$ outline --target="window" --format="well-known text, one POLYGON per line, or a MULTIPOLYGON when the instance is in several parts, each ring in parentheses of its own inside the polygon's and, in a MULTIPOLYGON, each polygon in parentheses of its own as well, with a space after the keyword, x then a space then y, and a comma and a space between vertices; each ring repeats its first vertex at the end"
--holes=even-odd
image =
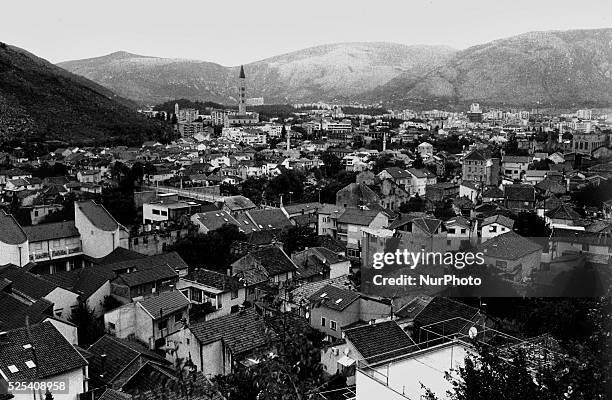
POLYGON ((326 319, 325 317, 321 317, 321 327, 326 327, 326 319))
POLYGON ((109 330, 113 331, 114 329, 115 331, 116 327, 114 323, 110 322, 109 321, 108 326, 109 330))
POLYGON ((585 243, 583 243, 581 248, 583 252, 584 251, 589 251, 589 244, 585 243))
POLYGON ((496 226, 492 226, 489 228, 489 232, 497 232, 497 228, 496 226))
POLYGON ((160 215, 160 210, 154 209, 152 209, 152 214, 155 215, 160 215))
POLYGON ((192 301, 200 303, 202 302, 202 291, 198 289, 194 288, 192 288, 191 291, 191 297, 192 301))
POLYGON ((138 238, 134 238, 133 243, 134 245, 138 245, 138 238))
POLYGON ((222 301, 222 296, 217 296, 217 309, 222 309, 223 306, 222 301))
POLYGON ((160 331, 166 329, 167 329, 168 325, 168 319, 163 319, 158 322, 158 328, 160 331))
POLYGON ((455 228, 449 228, 448 231, 449 234, 455 234, 456 232, 455 233, 455 228))
POLYGON ((337 325, 336 321, 334 321, 330 320, 330 329, 334 331, 338 330, 337 329, 337 325))
POLYGON ((167 216, 168 215, 167 211, 162 210, 161 213, 162 216, 167 216))
POLYGON ((231 292, 231 299, 236 299, 238 296, 238 290, 235 290, 231 292))
POLYGON ((466 233, 466 229, 464 228, 465 229, 461 229, 460 233, 461 231, 461 234, 465 234, 466 233))

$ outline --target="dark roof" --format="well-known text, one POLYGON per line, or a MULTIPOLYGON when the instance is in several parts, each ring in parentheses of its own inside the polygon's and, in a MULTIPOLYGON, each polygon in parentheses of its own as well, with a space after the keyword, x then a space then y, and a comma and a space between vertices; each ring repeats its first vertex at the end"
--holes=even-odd
POLYGON ((194 281, 210 287, 212 287, 225 292, 236 290, 243 286, 242 285, 239 280, 235 277, 230 276, 217 272, 204 269, 196 269, 183 278, 183 279, 194 281))
POLYGON ((126 249, 122 247, 116 247, 112 252, 105 256, 100 258, 91 258, 90 260, 93 264, 98 265, 105 265, 120 262, 139 259, 146 258, 147 256, 141 253, 126 249))
POLYGON ((113 271, 119 274, 128 269, 137 271, 141 271, 154 269, 160 266, 164 266, 169 267, 176 271, 188 269, 188 266, 178 253, 174 252, 164 253, 151 256, 139 258, 106 264, 98 265, 96 268, 108 271, 113 271))
POLYGON ((118 229, 119 225, 112 215, 105 209, 102 205, 98 204, 92 200, 89 201, 77 202, 76 205, 83 213, 87 217, 91 223, 99 229, 106 231, 114 231, 118 229))
POLYGON ((178 290, 171 291, 161 292, 137 302, 155 319, 161 318, 160 312, 164 315, 172 314, 174 312, 188 307, 190 303, 186 296, 178 290))
POLYGON ((123 339, 108 335, 104 335, 86 350, 93 355, 88 357, 90 377, 95 377, 106 383, 114 381, 122 371, 135 361, 141 357, 145 360, 152 360, 164 364, 169 363, 163 357, 149 350, 139 343, 123 339), (103 367, 102 354, 106 354, 106 360, 103 367), (104 378, 99 377, 104 371, 104 378))
POLYGON ((0 330, 6 330, 19 328, 25 326, 25 317, 27 316, 30 324, 37 323, 42 321, 53 314, 53 303, 45 299, 40 299, 31 304, 15 297, 8 293, 0 292, 0 330))
POLYGON ((485 161, 486 159, 484 155, 479 151, 477 150, 473 150, 465 156, 464 160, 481 161, 485 161))
POLYGON ((97 399, 100 400, 131 400, 132 396, 126 393, 116 390, 108 388, 104 391, 104 393, 97 399))
POLYGON ((387 167, 389 168, 385 168, 385 170, 391 177, 395 179, 410 178, 411 176, 407 171, 401 168, 397 167, 387 167))
POLYGON ((481 226, 483 227, 490 224, 496 223, 500 225, 504 226, 510 229, 512 229, 514 225, 514 220, 504 215, 500 214, 496 214, 485 218, 483 221, 481 226))
POLYGON ((266 271, 270 277, 276 275, 296 270, 296 267, 293 262, 280 248, 275 245, 271 245, 254 251, 248 254, 257 260, 266 271))
POLYGON ((504 194, 502 190, 495 186, 489 186, 484 189, 482 196, 484 198, 503 198, 504 194))
POLYGON ((230 224, 238 226, 239 224, 237 220, 227 212, 218 210, 195 214, 199 222, 209 230, 215 230, 221 227, 226 224, 230 224))
POLYGON ((334 310, 341 311, 360 298, 360 293, 348 289, 344 289, 328 284, 310 296, 308 300, 334 310))
POLYGON ((233 211, 246 210, 256 208, 256 205, 249 199, 245 197, 240 195, 225 197, 224 203, 226 207, 233 211))
POLYGON ((60 222, 45 224, 41 224, 23 227, 23 229, 29 241, 32 242, 43 241, 57 239, 71 237, 79 237, 80 235, 78 230, 76 229, 74 221, 68 221, 64 222, 60 222))
POLYGON ((519 235, 512 231, 500 235, 489 239, 478 246, 479 251, 483 252, 485 257, 490 257, 508 260, 515 260, 534 252, 542 249, 542 246, 526 238, 519 235))
POLYGON ((168 265, 162 264, 152 266, 149 268, 139 270, 134 272, 122 273, 117 277, 115 281, 120 281, 129 287, 133 287, 157 281, 170 279, 178 277, 178 272, 168 265))
POLYGON ((582 219, 581 217, 573 208, 566 204, 562 204, 552 210, 548 211, 545 215, 551 218, 557 219, 576 220, 582 219))
POLYGON ((264 346, 267 344, 266 329, 263 318, 256 312, 254 308, 249 308, 240 312, 191 325, 190 329, 202 346, 211 343, 221 340, 229 347, 235 356, 251 351, 264 346))
MULTIPOLYGON (((444 334, 452 334, 462 331, 469 322, 464 320, 472 320, 478 314, 479 310, 475 308, 451 299, 444 297, 434 297, 414 318, 415 323, 420 327, 445 321, 444 325, 444 334)), ((438 327, 432 328, 435 331, 438 327)))
POLYGON ((29 329, 23 328, 8 331, 6 340, 0 343, 0 370, 10 381, 33 380, 39 378, 48 378, 56 376, 84 367, 88 363, 75 348, 62 335, 49 321, 43 323, 31 325, 29 329), (11 372, 8 366, 14 366, 19 371, 11 372), (28 361, 34 363, 32 366, 27 366, 28 361))
POLYGON ((41 278, 63 288, 79 294, 82 300, 86 300, 88 298, 113 277, 114 274, 107 273, 106 271, 101 271, 94 267, 88 267, 69 271, 59 272, 53 274, 41 276, 41 278))
POLYGON ((10 245, 18 245, 22 244, 27 241, 27 237, 21 226, 17 222, 12 215, 6 213, 2 210, 0 210, 0 242, 10 245))
POLYGON ((512 185, 508 185, 504 186, 504 195, 507 200, 513 201, 530 202, 535 200, 535 190, 534 186, 530 185, 522 184, 516 184, 512 185))
POLYGON ((378 215, 381 212, 377 210, 370 210, 355 208, 347 208, 338 218, 338 223, 346 223, 356 225, 368 226, 378 215))
POLYGON ((419 227, 423 231, 428 234, 433 235, 443 222, 439 219, 433 218, 416 218, 413 220, 413 224, 419 227))
POLYGON ((426 307, 433 298, 428 296, 416 296, 410 300, 404 305, 395 312, 395 316, 396 316, 402 319, 413 319, 426 307))
POLYGON ((263 230, 272 229, 281 229, 288 226, 292 225, 290 220, 283 212, 280 208, 272 208, 274 209, 251 210, 246 212, 253 221, 254 221, 258 228, 263 230))
POLYGON ((36 300, 42 298, 58 287, 52 283, 41 278, 21 268, 11 265, 3 267, 0 267, 0 277, 10 280, 12 283, 12 290, 26 296, 31 299, 36 300))
POLYGON ((402 329, 395 321, 387 321, 376 323, 343 330, 347 341, 350 341, 356 349, 364 358, 367 363, 372 364, 409 354, 419 349, 415 342, 402 329))

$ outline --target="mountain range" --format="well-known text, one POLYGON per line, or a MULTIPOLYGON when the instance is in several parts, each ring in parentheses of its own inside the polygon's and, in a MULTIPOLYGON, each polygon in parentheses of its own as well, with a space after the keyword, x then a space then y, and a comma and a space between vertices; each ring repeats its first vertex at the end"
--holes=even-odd
POLYGON ((74 144, 116 143, 131 144, 139 143, 147 138, 162 138, 169 130, 161 121, 147 119, 135 112, 136 104, 130 100, 118 96, 108 89, 83 77, 71 73, 19 48, 0 43, 0 141, 26 140, 35 141, 62 140, 74 144))
MULTIPOLYGON (((246 64, 248 97, 264 97, 266 104, 320 101, 360 101, 420 107, 443 106, 463 106, 471 102, 505 105, 534 105, 566 107, 575 105, 594 106, 609 106, 612 102, 612 29, 532 32, 471 47, 460 51, 444 46, 410 46, 385 42, 363 43, 341 43, 314 47, 246 64)), ((179 98, 235 104, 239 66, 227 67, 206 61, 162 58, 117 52, 102 57, 63 62, 59 66, 93 81, 124 97, 142 104, 155 104, 179 98)))

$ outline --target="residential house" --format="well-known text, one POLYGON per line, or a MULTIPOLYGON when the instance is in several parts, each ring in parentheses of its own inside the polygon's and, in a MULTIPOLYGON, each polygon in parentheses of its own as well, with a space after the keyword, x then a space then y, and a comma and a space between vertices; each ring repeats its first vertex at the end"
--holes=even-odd
POLYGON ((350 269, 350 261, 323 247, 313 247, 293 254, 292 259, 297 266, 297 270, 295 275, 295 279, 301 282, 310 282, 343 276, 349 273, 350 269))
POLYGON ((75 227, 79 231, 81 238, 82 251, 85 255, 96 258, 104 257, 109 254, 118 247, 129 248, 129 234, 125 228, 117 222, 113 216, 101 205, 91 200, 88 201, 75 202, 75 227))
POLYGON ((459 197, 466 198, 475 203, 480 199, 481 183, 477 182, 463 180, 460 185, 459 190, 459 197))
POLYGON ((412 177, 406 170, 398 167, 387 167, 377 175, 380 180, 389 179, 391 180, 401 187, 410 194, 410 188, 412 177))
MULTIPOLYGON (((2 334, 0 341, 0 387, 8 388, 8 382, 26 382, 41 381, 62 383, 66 386, 65 390, 55 390, 51 392, 55 400, 78 400, 80 394, 88 391, 88 363, 70 341, 66 339, 52 323, 48 321, 38 324, 33 324, 27 327, 11 330, 2 334)), ((9 397, 18 400, 30 400, 37 395, 37 391, 30 390, 20 391, 8 390, 9 397)))
POLYGON ((529 281, 533 272, 538 271, 540 267, 542 251, 542 246, 511 231, 492 238, 478 246, 478 251, 482 252, 485 263, 493 268, 495 272, 499 273, 509 279, 519 282, 529 281))
POLYGON ((240 225, 238 221, 231 215, 227 211, 218 210, 216 211, 211 211, 200 213, 193 214, 191 217, 191 221, 198 227, 198 232, 204 234, 217 229, 227 224, 238 226, 240 225))
POLYGON ((333 238, 337 238, 337 230, 338 226, 337 221, 338 217, 346 210, 342 207, 330 204, 322 204, 321 208, 318 210, 317 215, 318 219, 317 226, 317 234, 320 236, 328 236, 333 238))
POLYGON ((29 241, 29 260, 37 264, 29 270, 38 274, 51 274, 61 271, 69 271, 83 266, 83 254, 81 244, 81 236, 75 225, 74 221, 61 222, 35 225, 22 227, 29 241))
POLYGON ((572 207, 564 203, 557 207, 546 212, 545 212, 544 216, 546 223, 550 226, 557 226, 561 227, 566 226, 579 226, 582 218, 572 207))
POLYGON ((240 306, 246 301, 246 287, 238 278, 217 272, 204 269, 196 269, 185 276, 180 278, 177 287, 192 303, 199 304, 209 303, 213 311, 206 314, 206 320, 217 318, 238 311, 240 306))
POLYGON ((514 180, 522 180, 526 172, 531 161, 531 157, 527 156, 514 156, 504 155, 502 158, 502 172, 504 176, 514 180))
POLYGON ((499 176, 499 159, 490 157, 477 150, 473 150, 465 156, 463 160, 462 171, 462 176, 463 180, 481 182, 486 185, 497 185, 499 176))
MULTIPOLYGON (((173 372, 174 366, 162 356, 150 350, 142 344, 134 340, 123 339, 106 334, 82 352, 89 363, 89 381, 91 389, 108 388, 126 393, 132 392, 134 382, 142 371, 146 373, 148 381, 163 382, 173 372)), ((125 400, 114 397, 110 400, 125 400)))
POLYGON ((19 224, 11 214, 6 214, 4 210, 0 210, 0 265, 11 264, 22 267, 30 262, 29 251, 29 245, 27 236, 19 224))
POLYGON ((235 217, 238 213, 248 211, 256 208, 256 205, 249 199, 240 195, 225 197, 224 202, 222 209, 230 214, 235 217))
POLYGON ((266 325, 263 318, 252 307, 239 312, 191 325, 167 338, 168 347, 175 350, 167 357, 173 359, 190 359, 198 371, 209 377, 220 375, 228 375, 241 366, 247 366, 257 364, 261 358, 275 352, 274 337, 267 332, 266 325))
POLYGON ((345 208, 358 207, 371 203, 379 204, 381 200, 377 194, 365 184, 361 183, 352 183, 339 190, 336 194, 336 206, 345 208))
POLYGON ((166 337, 180 330, 189 323, 189 310, 190 302, 181 291, 173 290, 154 294, 150 296, 121 306, 104 314, 104 326, 109 333, 119 338, 133 338, 148 345, 149 349, 156 349, 164 346, 166 337))
POLYGON ((232 275, 242 280, 247 289, 247 300, 252 301, 258 297, 256 290, 261 284, 273 284, 278 285, 293 279, 297 270, 297 266, 295 264, 280 247, 274 244, 266 246, 263 246, 250 252, 236 261, 231 266, 232 275))
POLYGON ((143 204, 143 224, 152 224, 169 221, 176 222, 181 220, 184 216, 187 218, 201 210, 201 204, 190 201, 189 202, 166 200, 159 200, 155 201, 149 202, 143 204))
POLYGON ((115 275, 109 274, 92 267, 88 267, 41 276, 43 279, 67 290, 70 292, 78 294, 78 300, 86 304, 89 309, 93 311, 94 315, 101 316, 104 311, 104 302, 106 297, 111 295, 111 280, 115 275))
POLYGON ((82 183, 99 183, 102 179, 102 172, 99 170, 94 169, 92 170, 82 170, 77 172, 76 176, 78 181, 82 183))
POLYGON ((534 186, 525 184, 504 185, 504 205, 509 209, 515 212, 530 211, 535 208, 535 190, 534 186))
POLYGON ((308 298, 310 306, 310 313, 308 317, 311 326, 325 334, 332 341, 342 339, 342 332, 349 327, 365 323, 371 320, 386 318, 390 317, 391 313, 391 307, 390 302, 375 299, 362 295, 358 292, 343 288, 331 285, 326 285, 308 298))
POLYGON ((417 194, 420 196, 424 196, 426 193, 426 187, 437 183, 437 177, 428 170, 422 169, 409 168, 407 171, 411 177, 411 195, 417 194))
POLYGON ((514 224, 514 220, 502 214, 497 214, 486 217, 482 222, 481 225, 481 237, 482 243, 489 239, 511 231, 512 231, 514 224))
POLYGON ((14 265, 0 267, 0 278, 11 282, 11 293, 21 298, 25 301, 34 303, 41 299, 43 299, 53 304, 53 311, 52 316, 62 319, 66 321, 72 316, 72 312, 78 305, 79 293, 64 288, 56 285, 42 278, 14 265))
POLYGON ((347 248, 347 256, 356 258, 360 257, 361 242, 363 237, 362 228, 382 228, 387 226, 389 221, 387 216, 384 212, 377 210, 371 210, 363 208, 348 208, 337 218, 337 231, 338 239, 346 244, 347 248))

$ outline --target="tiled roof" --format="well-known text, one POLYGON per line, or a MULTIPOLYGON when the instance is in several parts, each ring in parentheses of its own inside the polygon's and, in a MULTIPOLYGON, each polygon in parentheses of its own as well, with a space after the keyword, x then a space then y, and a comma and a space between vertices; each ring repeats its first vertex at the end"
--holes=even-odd
POLYGON ((165 280, 174 278, 178 278, 178 272, 168 265, 164 264, 159 265, 153 265, 149 268, 138 270, 134 272, 124 273, 119 274, 115 281, 120 281, 129 287, 133 287, 161 280, 165 280))
POLYGON ((200 213, 196 214, 196 217, 199 222, 209 230, 215 230, 221 227, 226 224, 239 225, 238 221, 232 216, 228 213, 224 211, 216 210, 217 211, 212 211, 200 213))
POLYGON ((267 272, 270 277, 276 275, 297 270, 293 262, 280 248, 275 245, 271 245, 254 251, 249 254, 255 258, 267 272))
POLYGON ((385 171, 395 179, 409 178, 411 177, 409 173, 405 170, 401 168, 397 167, 387 167, 389 168, 385 168, 385 171))
POLYGON ((426 233, 431 235, 435 234, 436 231, 440 226, 442 222, 441 220, 434 218, 417 218, 413 220, 413 224, 417 226, 426 233))
POLYGON ((82 300, 86 300, 108 281, 113 278, 114 274, 102 271, 94 267, 88 267, 70 271, 58 272, 53 274, 41 276, 42 278, 56 285, 79 294, 82 300))
POLYGON ((543 249, 540 245, 511 231, 489 239, 478 246, 479 250, 483 252, 485 257, 490 257, 508 260, 515 260, 534 252, 543 249))
POLYGON ((57 286, 21 268, 11 265, 3 267, 0 267, 0 277, 7 279, 11 281, 13 290, 32 299, 37 300, 47 295, 57 288, 57 286))
POLYGON ((402 319, 406 319, 411 320, 415 318, 429 303, 433 299, 432 297, 421 295, 423 296, 416 296, 410 300, 395 312, 395 316, 396 316, 402 319))
POLYGON ((495 186, 490 186, 486 188, 485 188, 482 194, 483 199, 484 198, 503 198, 504 194, 502 190, 495 186))
POLYGON ((197 269, 185 276, 185 279, 197 282, 210 287, 226 292, 239 289, 242 285, 236 277, 229 276, 225 274, 204 269, 197 269))
POLYGON ((368 210, 356 208, 347 208, 338 218, 338 223, 345 223, 355 225, 368 226, 378 215, 381 212, 377 210, 368 210))
POLYGON ((411 168, 410 167, 407 171, 413 176, 417 178, 425 178, 428 176, 425 170, 421 169, 411 168))
POLYGON ((294 303, 299 304, 302 300, 306 300, 315 293, 325 286, 330 285, 345 289, 353 289, 353 283, 348 279, 348 275, 343 275, 337 277, 313 282, 305 283, 290 292, 291 298, 294 303))
POLYGON ((90 376, 98 378, 107 383, 113 382, 123 370, 140 357, 146 360, 153 360, 164 364, 168 363, 164 358, 146 348, 138 343, 108 335, 105 335, 86 350, 94 356, 88 358, 89 364, 90 376), (106 358, 103 368, 102 354, 106 354, 106 358), (99 377, 104 372, 104 378, 99 377))
POLYGON ((481 227, 495 223, 499 224, 506 227, 510 229, 512 229, 514 225, 514 220, 504 215, 500 214, 496 214, 485 218, 482 223, 481 227))
POLYGON ((6 213, 2 210, 0 210, 0 242, 10 245, 20 245, 27 241, 27 237, 21 226, 17 222, 12 215, 6 213))
POLYGON ((343 330, 347 341, 350 341, 356 349, 364 358, 367 363, 372 364, 409 354, 419 349, 415 342, 409 337, 395 321, 387 321, 343 330))
POLYGON ((233 211, 246 210, 252 209, 256 207, 254 203, 249 199, 240 195, 235 196, 226 197, 224 202, 226 207, 233 211))
POLYGON ((456 225, 461 227, 468 228, 470 227, 470 223, 465 217, 459 216, 457 216, 445 221, 445 225, 450 226, 456 225))
POLYGON ((534 186, 522 184, 515 184, 513 185, 508 185, 504 186, 504 195, 506 200, 515 201, 529 202, 535 200, 535 191, 534 186))
POLYGON ((456 301, 443 297, 434 297, 414 318, 415 323, 420 327, 444 321, 444 334, 453 334, 461 331, 470 323, 464 320, 472 320, 478 313, 478 309, 456 301))
POLYGON ((68 221, 64 222, 60 222, 45 224, 41 224, 23 227, 23 229, 30 242, 44 241, 49 240, 72 237, 79 237, 79 231, 76 229, 74 221, 68 221))
POLYGON ((39 378, 51 378, 84 367, 88 363, 81 355, 62 335, 50 321, 38 324, 31 325, 29 329, 23 328, 8 331, 6 340, 0 343, 0 370, 10 381, 33 380, 39 378), (18 371, 10 371, 16 369, 18 371))
POLYGON ((156 319, 160 318, 160 311, 165 315, 171 314, 176 311, 189 307, 190 302, 181 291, 177 290, 162 292, 146 298, 138 302, 148 313, 156 319))
POLYGON ((129 260, 99 265, 98 268, 108 271, 113 271, 119 273, 128 269, 139 271, 151 270, 161 266, 165 266, 177 271, 188 269, 188 266, 184 260, 175 252, 168 253, 164 253, 146 257, 136 258, 129 260))
POLYGON ((280 208, 275 208, 271 209, 253 210, 245 212, 257 226, 258 228, 263 230, 274 229, 282 229, 288 226, 292 225, 288 217, 284 214, 280 208))
POLYGON ((465 156, 464 160, 481 161, 485 161, 486 159, 484 155, 480 152, 476 150, 474 150, 465 156))
POLYGON ((100 400, 131 400, 132 396, 126 393, 116 390, 108 388, 104 391, 104 393, 97 399, 100 400))
POLYGON ((23 301, 7 293, 0 292, 0 330, 4 331, 6 330, 19 328, 25 326, 25 317, 27 316, 30 324, 41 322, 47 317, 52 315, 53 311, 53 304, 47 300, 41 299, 32 304, 23 301))
POLYGON ((326 285, 310 296, 308 300, 334 310, 341 311, 360 298, 360 294, 352 290, 340 288, 332 285, 326 285))
POLYGON ((287 205, 282 206, 289 215, 298 214, 302 212, 302 210, 306 213, 312 212, 314 210, 319 210, 324 206, 320 203, 316 202, 309 203, 302 203, 287 205))
POLYGON ((117 222, 114 218, 103 206, 96 203, 92 200, 89 201, 77 202, 76 205, 83 213, 87 217, 91 223, 99 229, 106 231, 112 231, 117 230, 119 226, 117 222))
POLYGON ((221 340, 230 348, 234 356, 260 348, 264 346, 268 343, 265 323, 262 317, 256 312, 254 308, 249 308, 240 312, 217 318, 192 325, 190 329, 202 346, 211 343, 221 340))
POLYGON ((530 157, 528 156, 512 156, 506 155, 502 157, 502 163, 529 163, 530 161, 530 157))
POLYGON ((548 211, 545 215, 551 218, 557 219, 576 220, 582 219, 581 217, 573 208, 566 204, 562 204, 552 210, 548 211))

